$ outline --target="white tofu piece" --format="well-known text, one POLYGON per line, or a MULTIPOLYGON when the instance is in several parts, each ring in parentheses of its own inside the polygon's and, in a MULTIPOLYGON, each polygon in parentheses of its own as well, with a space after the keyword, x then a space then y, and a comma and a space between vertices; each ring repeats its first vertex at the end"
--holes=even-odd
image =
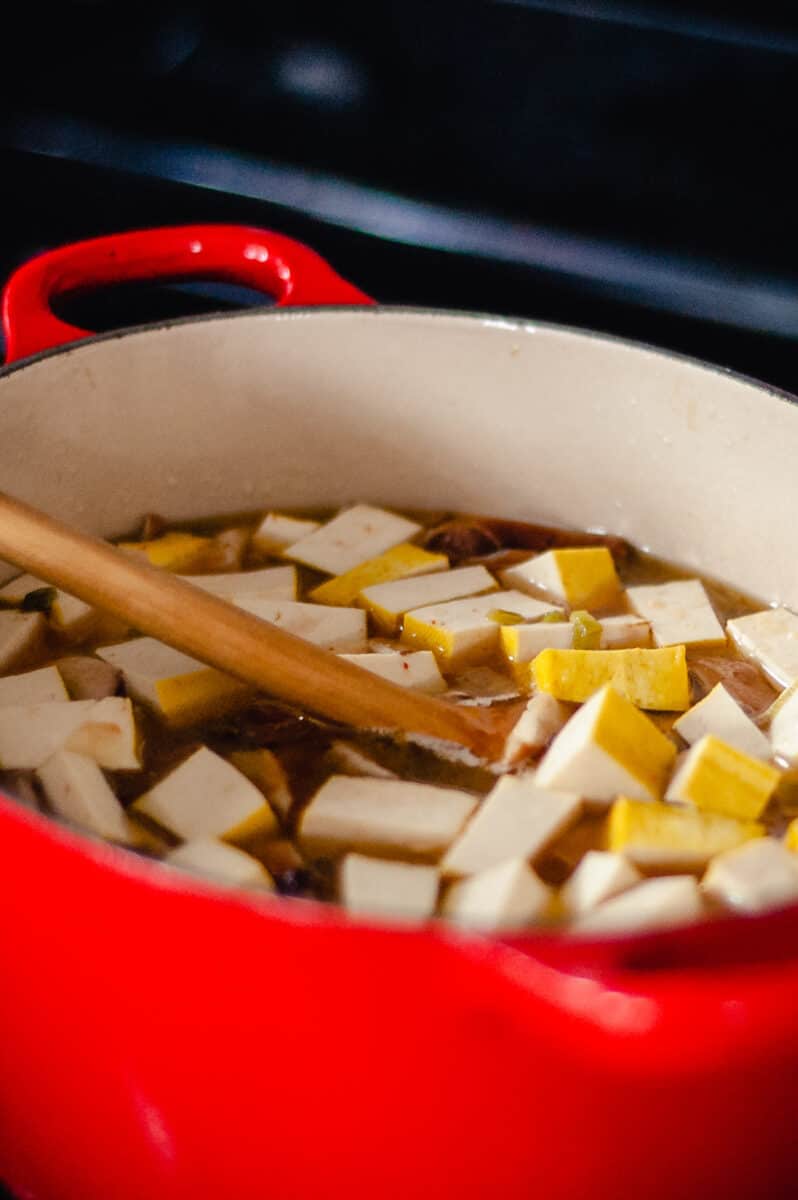
POLYGON ((434 651, 450 670, 483 662, 496 652, 499 646, 501 625, 488 614, 498 610, 511 612, 527 619, 536 618, 552 610, 551 604, 517 591, 501 591, 480 596, 465 598, 412 610, 405 615, 401 641, 409 645, 434 651))
POLYGON ((380 630, 389 634, 396 632, 403 615, 411 610, 460 598, 498 590, 496 580, 484 566, 479 565, 395 580, 365 587, 360 594, 359 601, 369 612, 380 630))
POLYGON ((636 885, 642 878, 640 872, 623 855, 604 851, 590 850, 584 856, 562 889, 560 897, 565 914, 573 917, 584 914, 610 898, 636 885))
POLYGON ((599 649, 649 648, 651 644, 651 627, 648 622, 640 617, 629 614, 622 614, 614 616, 604 617, 600 620, 601 630, 599 649))
POLYGON ((128 692, 140 702, 153 708, 167 721, 179 723, 198 719, 245 695, 248 689, 238 681, 153 638, 141 637, 126 642, 99 648, 96 655, 122 672, 128 692))
POLYGON ((754 913, 798 901, 798 857, 772 836, 755 839, 715 857, 711 862, 702 880, 702 887, 706 893, 727 906, 746 913, 754 913))
POLYGON ((86 720, 69 736, 65 744, 66 749, 93 759, 102 767, 108 770, 141 770, 137 730, 131 701, 127 698, 112 696, 95 702, 86 720))
POLYGON ((409 781, 352 777, 334 774, 318 790, 300 818, 299 832, 302 843, 321 852, 336 852, 352 850, 410 858, 437 859, 455 838, 478 803, 475 797, 462 791, 409 781))
POLYGON ((49 803, 54 812, 77 825, 106 839, 125 844, 133 844, 136 840, 135 833, 122 807, 97 763, 92 758, 67 750, 59 750, 45 761, 36 771, 49 803))
POLYGON ((446 875, 467 875, 479 873, 510 859, 534 860, 554 839, 580 816, 582 805, 579 795, 544 790, 536 785, 534 771, 515 776, 505 775, 498 781, 441 861, 441 872, 446 875))
MULTIPOLYGON (((569 649, 573 647, 574 625, 570 622, 553 622, 538 621, 532 624, 524 624, 506 627, 502 630, 501 637, 503 649, 509 661, 522 663, 529 662, 545 649, 569 649)), ((640 618, 628 614, 604 618, 598 623, 601 629, 599 649, 645 648, 650 645, 651 636, 649 623, 640 618)))
POLYGON ((230 601, 242 596, 253 596, 276 600, 295 600, 297 592, 296 568, 291 565, 264 568, 259 570, 200 575, 186 575, 180 576, 183 580, 203 590, 230 601))
POLYGON ((555 738, 538 766, 536 776, 538 787, 570 791, 597 802, 611 802, 618 794, 641 800, 658 800, 676 753, 676 747, 649 719, 610 687, 606 685, 578 708, 555 738))
POLYGON ((213 838, 198 838, 182 844, 164 855, 162 861, 170 865, 203 877, 219 884, 242 887, 248 887, 271 891, 275 889, 274 880, 266 868, 253 856, 238 848, 213 838))
POLYGON ((571 709, 547 692, 537 692, 530 698, 524 711, 508 736, 503 755, 503 761, 510 764, 517 762, 526 756, 538 753, 544 750, 565 725, 571 714, 571 709))
POLYGON ((798 615, 783 607, 777 607, 729 620, 726 629, 736 647, 743 656, 756 662, 770 679, 778 686, 784 688, 798 681, 798 615))
POLYGON ((655 646, 724 644, 726 639, 724 631, 715 613, 702 583, 698 580, 684 580, 627 588, 627 598, 633 611, 649 622, 655 646))
POLYGON ((726 743, 753 757, 766 759, 771 757, 771 747, 767 737, 751 720, 720 682, 705 697, 676 720, 673 728, 690 746, 708 734, 713 734, 726 743))
POLYGON ((277 830, 277 821, 261 791, 231 764, 205 747, 201 747, 146 793, 135 800, 131 807, 131 812, 144 815, 183 840, 212 837, 233 841, 243 840, 257 833, 269 833, 277 830))
POLYGON ((48 666, 21 674, 0 678, 0 707, 11 705, 25 705, 59 701, 67 702, 70 698, 60 673, 55 666, 48 666))
POLYGON ((36 769, 62 747, 78 727, 87 721, 97 702, 93 701, 54 701, 29 705, 10 705, 0 708, 0 766, 6 769, 36 769))
POLYGON ((540 590, 572 609, 591 611, 616 607, 621 593, 621 587, 611 553, 606 546, 555 548, 533 556, 499 572, 500 578, 506 586, 518 588, 523 591, 540 590))
POLYGON ((231 598, 233 603, 260 618, 269 621, 288 632, 329 650, 354 653, 366 652, 367 644, 367 615, 362 609, 338 606, 328 606, 290 601, 277 601, 250 595, 236 595, 231 598))
POLYGON ((406 652, 396 651, 392 653, 345 654, 340 656, 360 667, 399 685, 431 694, 440 693, 447 689, 447 685, 440 672, 435 656, 429 651, 406 652))
POLYGON ((13 667, 19 662, 33 653, 43 641, 47 625, 46 620, 41 613, 24 613, 11 610, 0 610, 0 671, 5 671, 13 667))
POLYGON ((529 624, 522 624, 505 627, 500 630, 500 639, 506 658, 511 662, 529 662, 545 649, 569 649, 573 647, 574 628, 570 621, 556 622, 539 621, 529 624))
POLYGON ((264 517, 252 536, 252 544, 259 550, 265 553, 279 553, 320 528, 320 522, 304 518, 297 518, 269 511, 264 517))
POLYGON ((609 934, 649 930, 696 920, 704 914, 704 903, 698 883, 692 875, 676 875, 649 879, 600 904, 574 921, 570 927, 578 934, 609 934))
MULTIPOLYGON (((98 610, 60 589, 54 588, 55 595, 50 613, 52 624, 60 631, 69 636, 82 636, 88 633, 99 615, 98 610)), ((20 604, 30 592, 53 586, 41 579, 29 574, 24 574, 11 581, 0 589, 0 598, 14 604, 20 604)))
POLYGON ((773 754, 793 765, 798 761, 798 684, 794 684, 779 696, 770 709, 769 739, 773 754))
POLYGON ((484 929, 517 928, 528 924, 546 915, 551 901, 551 891, 521 857, 498 864, 487 870, 454 883, 446 892, 441 908, 441 915, 458 923, 484 929))
POLYGON ((333 575, 340 575, 363 562, 377 556, 390 548, 415 536, 421 529, 420 525, 389 511, 363 504, 358 504, 339 513, 332 519, 285 550, 285 555, 298 562, 333 575))
POLYGON ((436 867, 382 860, 351 853, 345 856, 341 865, 339 877, 339 899, 345 909, 352 913, 418 921, 432 917, 436 907, 439 885, 439 876, 436 867))

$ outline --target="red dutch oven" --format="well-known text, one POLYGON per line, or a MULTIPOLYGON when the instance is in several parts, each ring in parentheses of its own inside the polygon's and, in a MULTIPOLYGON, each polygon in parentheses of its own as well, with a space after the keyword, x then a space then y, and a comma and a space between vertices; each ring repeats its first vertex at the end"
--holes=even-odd
MULTIPOLYGON (((477 937, 438 925, 412 930, 347 919, 332 907, 221 891, 77 834, 0 797, 0 1179, 31 1200, 196 1200, 315 1197, 594 1200, 793 1196, 798 1155, 793 1127, 798 1097, 798 910, 706 923, 653 936, 585 942, 563 936, 477 937)), ((590 333, 487 316, 380 308, 307 249, 273 232, 199 225, 102 238, 42 255, 15 273, 3 296, 9 365, 0 373, 0 459, 3 489, 104 537, 124 532, 148 509, 177 519, 262 506, 332 505, 365 498, 382 504, 451 508, 611 529, 674 559, 771 599, 798 605, 798 530, 790 517, 798 449, 798 413, 788 398, 715 368, 590 333), (126 280, 198 276, 232 280, 273 294, 276 307, 136 329, 95 338, 56 319, 48 302, 59 293, 126 280)))

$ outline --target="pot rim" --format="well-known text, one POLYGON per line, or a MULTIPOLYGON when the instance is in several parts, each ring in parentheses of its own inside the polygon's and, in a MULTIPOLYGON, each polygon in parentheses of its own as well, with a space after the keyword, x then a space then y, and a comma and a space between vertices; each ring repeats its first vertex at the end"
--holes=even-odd
POLYGON ((326 304, 284 307, 273 303, 234 310, 223 310, 138 324, 89 335, 79 340, 50 347, 0 367, 0 380, 44 360, 78 351, 84 346, 201 323, 240 319, 248 316, 269 317, 279 320, 306 319, 313 316, 365 315, 373 319, 393 315, 409 315, 439 319, 462 319, 476 322, 480 325, 567 335, 610 344, 627 349, 640 351, 682 363, 754 388, 792 405, 798 404, 798 394, 723 365, 649 342, 600 331, 593 328, 495 312, 452 309, 425 306, 373 304, 326 304))

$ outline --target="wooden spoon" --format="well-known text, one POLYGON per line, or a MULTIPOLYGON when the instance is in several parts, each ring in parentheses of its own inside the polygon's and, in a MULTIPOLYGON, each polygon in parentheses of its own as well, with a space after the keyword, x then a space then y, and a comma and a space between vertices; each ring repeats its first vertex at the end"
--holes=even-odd
POLYGON ((466 747, 483 759, 499 758, 508 728, 507 714, 459 706, 398 686, 170 574, 124 554, 111 544, 83 533, 0 491, 0 556, 110 614, 124 618, 132 627, 295 706, 355 728, 416 734, 466 747))

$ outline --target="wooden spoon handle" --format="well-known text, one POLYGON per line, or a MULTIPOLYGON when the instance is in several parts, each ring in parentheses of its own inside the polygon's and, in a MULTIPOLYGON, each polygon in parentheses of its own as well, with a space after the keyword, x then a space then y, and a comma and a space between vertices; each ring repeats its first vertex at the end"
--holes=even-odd
POLYGON ((350 726, 372 730, 392 730, 420 734, 466 746, 481 754, 490 754, 494 732, 489 713, 463 708, 398 686, 170 574, 124 554, 111 544, 82 533, 0 491, 0 555, 24 569, 99 608, 125 619, 136 629, 255 686, 288 703, 350 726))

